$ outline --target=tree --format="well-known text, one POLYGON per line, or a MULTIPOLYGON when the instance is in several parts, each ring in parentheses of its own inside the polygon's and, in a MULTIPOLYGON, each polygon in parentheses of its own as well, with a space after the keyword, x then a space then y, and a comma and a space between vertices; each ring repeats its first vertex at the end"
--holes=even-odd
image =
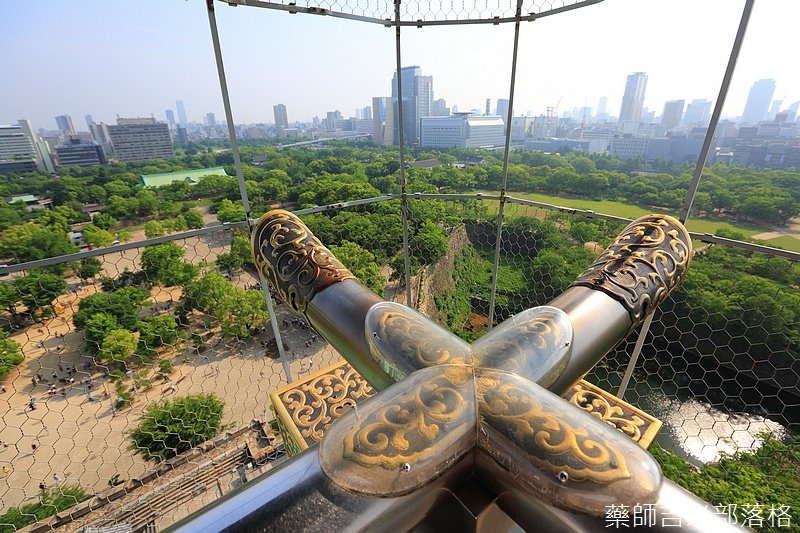
POLYGON ((177 323, 173 317, 168 315, 156 315, 158 316, 148 317, 140 321, 139 326, 139 349, 143 355, 149 355, 153 353, 156 348, 167 345, 171 345, 178 339, 178 327, 177 323))
POLYGON ((249 329, 265 325, 270 320, 263 294, 259 291, 246 291, 230 283, 219 273, 211 271, 188 284, 186 290, 187 295, 186 302, 187 307, 195 309, 217 320, 222 328, 223 335, 244 338, 249 337, 249 329))
POLYGON ((102 347, 104 339, 113 331, 120 329, 119 324, 114 316, 108 313, 98 312, 89 317, 84 328, 84 342, 89 353, 98 353, 102 347))
POLYGON ((133 333, 124 329, 118 329, 112 331, 103 339, 99 354, 100 360, 107 364, 114 363, 126 363, 136 351, 137 343, 137 339, 133 333))
POLYGON ((21 298, 19 291, 13 283, 0 283, 0 309, 7 309, 12 316, 12 320, 16 321, 16 307, 21 298))
MULTIPOLYGON (((69 241, 65 233, 44 228, 36 224, 24 224, 9 227, 0 234, 0 257, 14 257, 20 263, 64 255, 77 252, 78 248, 69 241)), ((66 263, 46 267, 46 269, 58 274, 63 274, 67 267, 66 263)))
POLYGON ((137 206, 136 211, 139 216, 145 216, 153 214, 159 207, 159 203, 154 192, 149 190, 140 190, 136 195, 137 206))
POLYGON ((433 264, 447 252, 447 237, 443 229, 433 222, 428 220, 422 224, 417 232, 409 241, 409 246, 413 254, 423 264, 433 264))
POLYGON ((9 333, 4 330, 0 329, 0 381, 15 367, 25 360, 22 354, 18 343, 10 339, 9 338, 9 333))
POLYGON ((80 261, 77 271, 78 276, 82 280, 86 280, 94 277, 102 271, 102 264, 100 260, 96 258, 87 258, 80 261))
POLYGON ((116 234, 116 238, 120 241, 124 243, 124 242, 128 242, 132 240, 133 236, 130 230, 124 229, 120 229, 116 234))
POLYGON ((217 217, 220 222, 233 222, 242 221, 246 218, 243 205, 239 204, 235 204, 227 198, 222 200, 216 212, 217 217))
POLYGON ((204 223, 202 215, 195 209, 191 209, 182 214, 189 229, 198 229, 204 227, 204 223))
POLYGON ((137 329, 138 323, 138 315, 143 303, 150 295, 148 291, 135 287, 122 287, 113 292, 93 294, 80 300, 78 310, 73 316, 73 321, 77 329, 83 329, 86 325, 89 318, 96 313, 107 313, 113 316, 121 327, 132 331, 137 329))
POLYGON ((114 217, 109 214, 105 213, 98 213, 93 217, 92 223, 99 228, 106 230, 109 230, 117 224, 118 222, 114 217))
POLYGON ((182 285, 194 278, 197 273, 196 267, 181 260, 185 252, 180 246, 173 242, 168 242, 161 244, 146 247, 141 258, 141 266, 151 283, 160 283, 166 286, 182 285))
POLYGON ((83 225, 82 231, 85 242, 95 248, 110 246, 114 240, 113 234, 92 224, 83 225))
POLYGON ((34 315, 39 307, 49 306, 55 299, 66 291, 67 285, 66 281, 57 275, 38 270, 35 270, 26 276, 16 281, 16 287, 20 295, 20 299, 24 305, 26 305, 31 315, 34 315))
POLYGON ((185 452, 216 436, 222 428, 221 422, 224 406, 223 401, 214 394, 199 394, 151 404, 145 408, 139 425, 131 434, 131 450, 149 460, 160 462, 185 452))
POLYGON ((383 288, 386 282, 385 277, 380 274, 380 267, 376 261, 374 255, 357 244, 349 241, 343 241, 340 246, 331 246, 331 251, 359 280, 362 283, 379 295, 383 297, 383 288))
POLYGON ((230 253, 222 253, 217 256, 217 264, 220 269, 224 271, 228 272, 229 276, 233 271, 240 269, 242 266, 242 261, 238 254, 230 253))
POLYGON ((165 235, 165 229, 161 222, 155 220, 151 220, 145 224, 144 229, 145 237, 149 239, 165 235))

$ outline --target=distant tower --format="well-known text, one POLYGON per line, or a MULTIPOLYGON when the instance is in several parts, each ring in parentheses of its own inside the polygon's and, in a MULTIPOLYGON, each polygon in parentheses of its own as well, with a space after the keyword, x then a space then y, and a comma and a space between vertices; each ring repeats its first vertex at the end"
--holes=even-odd
POLYGON ((648 76, 643 72, 637 72, 628 76, 623 97, 619 120, 621 122, 639 122, 641 118, 648 76))
POLYGON ((503 118, 505 122, 507 119, 509 103, 508 99, 497 99, 497 115, 503 118))
POLYGON ((598 104, 597 113, 599 116, 602 115, 606 115, 607 113, 607 108, 608 98, 605 96, 600 96, 598 104))
MULTIPOLYGON (((402 84, 403 102, 403 127, 404 143, 409 145, 418 144, 419 136, 420 118, 432 116, 433 92, 433 76, 423 76, 419 66, 402 67, 400 73, 402 84)), ((399 118, 397 110, 397 72, 392 77, 392 113, 387 112, 387 116, 392 115, 392 139, 395 143, 399 143, 399 118)), ((385 133, 385 139, 389 135, 385 133)), ((387 118, 387 129, 389 119, 387 118)))
POLYGON ((214 112, 210 112, 205 115, 205 120, 207 125, 212 128, 216 127, 216 121, 214 112))
POLYGON ((279 137, 283 137, 285 134, 285 130, 288 129, 288 117, 286 107, 284 104, 276 104, 273 108, 276 130, 276 135, 279 137))
MULTIPOLYGON (((391 99, 388 97, 372 97, 372 104, 373 136, 373 143, 379 146, 385 143, 386 122, 387 114, 387 107, 391 109, 391 99)), ((391 131, 389 131, 389 135, 391 136, 391 131)))
POLYGON ((176 100, 176 112, 177 110, 179 124, 185 128, 188 124, 187 116, 185 109, 183 100, 176 100))
POLYGON ((769 115, 769 120, 774 120, 777 114, 780 112, 783 101, 782 99, 777 99, 772 101, 772 104, 770 108, 769 115))
POLYGON ((661 123, 668 131, 676 128, 680 125, 682 118, 685 104, 685 100, 674 100, 666 102, 664 108, 661 119, 661 123))
POLYGON ((75 129, 70 115, 65 114, 54 117, 58 128, 63 135, 75 135, 75 129))
POLYGON ((712 101, 701 99, 694 99, 687 105, 683 120, 683 127, 688 129, 694 127, 707 127, 710 121, 710 117, 712 105, 712 101))
POLYGON ((90 114, 86 114, 85 117, 85 122, 89 131, 91 132, 92 130, 92 126, 94 125, 94 121, 92 115, 90 114))
POLYGON ((491 99, 487 98, 486 101, 485 111, 485 115, 490 115, 491 113, 491 99))
POLYGON ((742 116, 742 122, 749 124, 756 124, 761 121, 765 120, 769 106, 774 94, 776 86, 775 80, 769 79, 762 79, 754 83, 750 91, 742 116))
POLYGON ((170 109, 166 109, 165 112, 166 119, 171 128, 175 126, 175 117, 173 111, 170 109))

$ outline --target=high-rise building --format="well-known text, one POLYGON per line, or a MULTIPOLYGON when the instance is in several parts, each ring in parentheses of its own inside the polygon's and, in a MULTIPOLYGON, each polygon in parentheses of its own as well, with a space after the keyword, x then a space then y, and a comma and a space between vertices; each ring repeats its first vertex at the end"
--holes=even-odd
POLYGON ((370 106, 365 106, 365 107, 361 109, 361 119, 366 120, 372 120, 372 107, 370 106))
POLYGON ((384 144, 385 138, 386 117, 387 107, 391 108, 391 99, 388 97, 372 97, 373 138, 374 144, 379 146, 384 144))
POLYGON ((488 97, 486 100, 485 109, 484 115, 490 115, 491 113, 491 101, 488 97))
POLYGON ((186 127, 188 124, 188 122, 183 100, 176 100, 176 109, 178 117, 178 123, 182 126, 186 127))
POLYGON ((769 79, 763 79, 755 82, 751 88, 748 97, 742 116, 742 122, 748 124, 755 124, 766 119, 768 109, 774 94, 776 86, 775 80, 769 79))
POLYGON ((91 132, 94 122, 93 118, 91 114, 86 114, 85 117, 85 122, 87 126, 88 131, 91 132))
POLYGON ((177 142, 181 145, 188 145, 189 140, 187 131, 186 127, 178 126, 176 132, 177 142))
POLYGON ((116 158, 124 162, 172 158, 174 153, 167 123, 159 123, 153 118, 117 118, 117 125, 108 126, 111 139, 116 158))
POLYGON ((668 130, 676 129, 681 123, 685 104, 685 100, 674 100, 672 101, 667 101, 664 106, 661 119, 661 124, 668 130))
POLYGON ((648 76, 643 72, 637 72, 628 76, 622 102, 619 119, 620 122, 631 122, 638 123, 641 119, 648 76))
POLYGON ((687 105, 682 124, 684 128, 689 129, 695 127, 706 128, 710 121, 712 102, 708 100, 700 99, 694 99, 687 105))
POLYGON ((175 117, 174 112, 170 109, 166 109, 165 111, 165 115, 167 122, 170 127, 174 127, 175 125, 175 117))
POLYGON ((62 135, 74 135, 76 132, 70 115, 64 114, 66 115, 60 115, 55 117, 56 124, 62 135))
POLYGON ((501 117, 505 122, 507 118, 508 114, 509 100, 507 99, 497 99, 497 115, 501 117))
POLYGON ((450 110, 447 106, 446 99, 437 99, 432 102, 431 116, 450 116, 450 110))
POLYGON ((104 165, 107 161, 102 147, 95 143, 79 139, 69 139, 55 148, 59 167, 77 166, 82 167, 96 165, 104 165))
POLYGON ((282 137, 285 135, 285 131, 289 126, 288 117, 286 107, 284 104, 278 104, 273 106, 274 117, 275 119, 276 134, 278 137, 282 137))
POLYGON ((46 143, 39 138, 29 120, 19 119, 17 125, 0 126, 0 165, 3 171, 18 172, 38 170, 53 173, 54 169, 49 150, 46 143))
POLYGON ((208 112, 210 113, 206 113, 205 118, 206 125, 211 128, 212 128, 216 127, 217 123, 216 124, 215 114, 212 112, 208 112))
POLYGON ((606 116, 607 114, 607 107, 608 99, 606 96, 602 96, 599 98, 597 110, 598 116, 606 116))
POLYGON ((795 102, 788 107, 788 112, 786 122, 792 123, 796 121, 798 112, 798 108, 800 107, 800 102, 795 102))
POLYGON ((777 99, 773 100, 770 108, 768 120, 774 120, 776 116, 781 109, 783 103, 783 99, 777 99))
MULTIPOLYGON (((402 67, 400 80, 402 84, 403 130, 404 144, 419 144, 420 117, 432 116, 433 90, 433 81, 432 76, 423 76, 419 66, 402 67)), ((392 98, 395 118, 397 116, 398 101, 397 80, 396 71, 392 80, 392 98)), ((393 137, 395 143, 399 143, 399 136, 397 130, 400 121, 395 121, 393 126, 395 130, 393 137)))

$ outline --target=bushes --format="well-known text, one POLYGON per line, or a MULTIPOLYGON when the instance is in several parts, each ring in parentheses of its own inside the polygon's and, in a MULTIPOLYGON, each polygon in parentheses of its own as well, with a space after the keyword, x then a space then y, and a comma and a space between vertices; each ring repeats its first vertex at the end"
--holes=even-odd
POLYGON ((222 428, 221 421, 224 405, 223 401, 214 394, 198 394, 148 405, 145 409, 139 426, 131 433, 131 450, 149 460, 160 462, 185 452, 216 436, 222 428))
POLYGON ((800 470, 800 436, 796 435, 785 443, 768 434, 762 434, 763 444, 756 452, 741 452, 731 456, 724 456, 717 464, 705 466, 698 471, 686 461, 654 444, 649 450, 661 467, 665 476, 692 493, 714 505, 738 505, 740 523, 743 505, 760 504, 762 511, 763 527, 755 527, 757 531, 772 532, 787 531, 787 529, 769 525, 768 515, 770 509, 788 505, 792 525, 800 523, 800 479, 797 474, 800 470))
POLYGON ((11 533, 26 526, 54 515, 75 505, 89 498, 88 494, 78 485, 62 485, 43 491, 38 502, 10 508, 7 512, 0 516, 0 533, 11 533))

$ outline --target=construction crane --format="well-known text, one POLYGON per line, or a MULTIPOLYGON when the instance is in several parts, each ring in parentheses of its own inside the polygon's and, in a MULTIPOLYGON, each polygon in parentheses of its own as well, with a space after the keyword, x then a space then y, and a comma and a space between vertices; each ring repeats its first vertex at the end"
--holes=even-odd
POLYGON ((564 96, 561 96, 558 101, 554 107, 547 107, 547 123, 546 138, 550 138, 550 129, 557 112, 558 107, 564 96))

